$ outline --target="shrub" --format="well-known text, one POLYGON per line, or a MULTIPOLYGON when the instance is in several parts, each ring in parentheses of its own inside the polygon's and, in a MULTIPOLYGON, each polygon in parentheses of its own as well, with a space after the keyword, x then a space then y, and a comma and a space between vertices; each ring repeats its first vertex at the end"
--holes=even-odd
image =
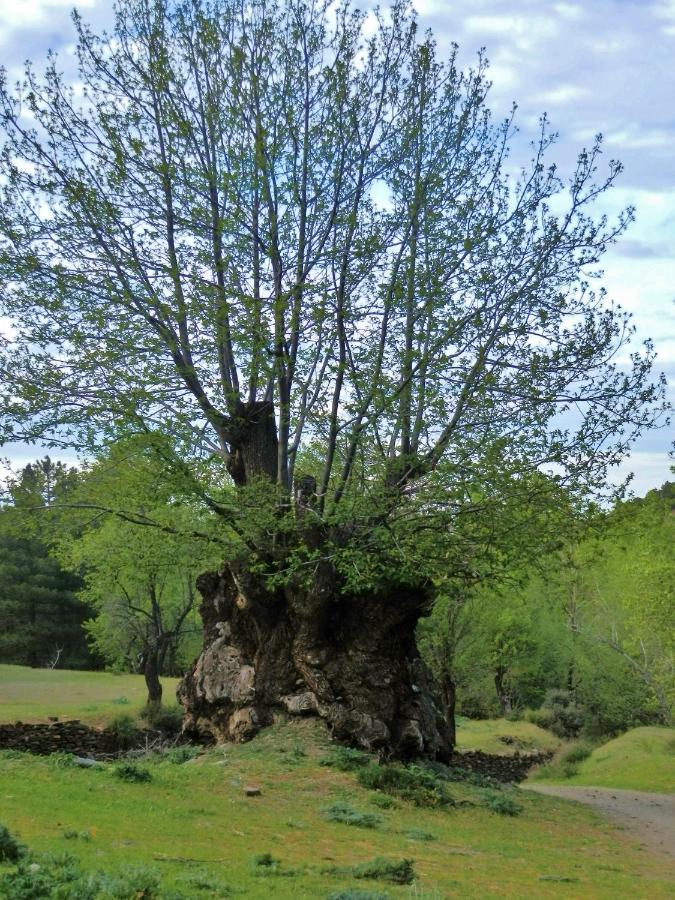
POLYGON ((332 767, 344 772, 352 772, 369 765, 372 761, 372 757, 362 751, 340 746, 333 749, 330 755, 320 761, 320 765, 325 766, 332 767))
POLYGON ((341 867, 332 867, 322 870, 327 874, 338 875, 344 877, 352 877, 356 879, 368 879, 385 881, 394 884, 411 884, 415 878, 415 873, 413 861, 409 859, 404 859, 397 861, 389 860, 380 856, 370 861, 353 866, 341 867))
POLYGON ((370 802, 377 807, 386 810, 400 807, 394 798, 386 794, 376 793, 370 796, 370 802))
POLYGON ((5 826, 0 823, 0 863, 5 862, 16 862, 24 855, 25 851, 23 847, 17 841, 5 826))
POLYGON ((184 716, 183 711, 179 706, 175 704, 167 707, 146 706, 141 713, 142 718, 147 722, 150 727, 160 731, 167 737, 175 737, 181 734, 184 716))
POLYGON ((562 753, 560 757, 560 762, 563 764, 570 764, 575 765, 582 762, 590 756, 593 751, 593 747, 589 744, 580 742, 571 746, 562 753))
POLYGON ((207 872, 195 872, 185 877, 184 881, 187 886, 194 891, 206 891, 210 897, 227 898, 233 896, 233 890, 228 886, 224 884, 207 872))
POLYGON ((181 745, 165 752, 162 756, 162 760, 173 764, 180 765, 193 759, 198 755, 200 751, 198 747, 191 745, 181 745))
POLYGON ((501 815, 512 816, 520 815, 524 808, 504 792, 486 791, 482 793, 483 806, 491 811, 501 815))
POLYGON ((58 769, 73 768, 77 767, 75 754, 62 751, 57 751, 48 755, 48 761, 51 766, 58 769))
POLYGON ((124 781, 136 783, 148 782, 152 781, 152 775, 150 771, 145 768, 141 767, 134 763, 126 762, 117 765, 113 770, 114 775, 124 781))
POLYGON ((420 807, 441 807, 454 805, 454 800, 448 793, 443 781, 432 772, 417 765, 404 766, 399 764, 379 765, 371 762, 367 766, 357 769, 357 777, 361 785, 372 790, 378 790, 411 802, 420 807))
POLYGON ((557 736, 569 738, 578 736, 584 723, 584 710, 576 702, 572 693, 566 690, 557 689, 547 692, 543 705, 544 709, 550 711, 550 722, 548 726, 557 736))
POLYGON ((293 876, 297 872, 293 869, 284 867, 280 860, 276 859, 271 853, 268 852, 256 855, 253 859, 253 870, 255 875, 264 877, 273 876, 293 876))
POLYGON ((331 821, 364 828, 377 828, 382 822, 381 817, 374 813, 360 812, 352 808, 347 804, 343 802, 336 802, 324 811, 326 818, 331 821))
POLYGON ((427 842, 434 841, 437 839, 435 835, 421 829, 411 829, 405 832, 405 836, 412 840, 427 842))
POLYGON ((91 840, 91 833, 87 831, 65 830, 63 833, 63 837, 68 840, 73 840, 77 839, 82 840, 87 842, 91 840))
POLYGON ((115 738, 120 749, 130 749, 136 743, 138 732, 134 718, 130 715, 126 714, 120 714, 114 718, 109 724, 107 729, 115 738))
POLYGON ((21 859, 15 870, 0 876, 0 899, 5 900, 41 900, 49 898, 64 900, 156 900, 188 900, 182 893, 162 890, 158 876, 154 871, 143 867, 129 869, 119 874, 86 873, 81 870, 76 860, 68 854, 21 859))

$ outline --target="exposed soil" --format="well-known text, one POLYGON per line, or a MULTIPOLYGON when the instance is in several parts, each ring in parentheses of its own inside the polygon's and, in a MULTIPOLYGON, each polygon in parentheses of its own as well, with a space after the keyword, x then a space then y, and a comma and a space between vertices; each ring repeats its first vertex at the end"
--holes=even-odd
POLYGON ((624 827, 650 849, 675 858, 675 795, 593 787, 583 787, 527 783, 527 789, 548 795, 576 801, 590 806, 612 821, 624 827))

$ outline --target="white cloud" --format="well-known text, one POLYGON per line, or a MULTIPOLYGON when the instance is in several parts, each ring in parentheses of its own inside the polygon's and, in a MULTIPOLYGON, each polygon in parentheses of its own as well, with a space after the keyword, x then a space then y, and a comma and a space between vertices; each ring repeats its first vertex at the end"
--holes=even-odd
MULTIPOLYGON (((73 0, 18 0, 18 2, 4 4, 0 6, 0 28, 14 28, 27 26, 32 27, 38 25, 52 12, 62 10, 69 12, 73 7, 73 0)), ((93 8, 97 0, 78 0, 77 5, 79 9, 93 8)))
POLYGON ((637 496, 644 496, 649 490, 660 487, 665 481, 673 481, 675 477, 670 470, 672 463, 668 455, 667 441, 664 435, 664 448, 662 452, 635 451, 620 465, 614 471, 612 482, 618 485, 629 473, 634 473, 634 477, 630 485, 630 490, 637 496))

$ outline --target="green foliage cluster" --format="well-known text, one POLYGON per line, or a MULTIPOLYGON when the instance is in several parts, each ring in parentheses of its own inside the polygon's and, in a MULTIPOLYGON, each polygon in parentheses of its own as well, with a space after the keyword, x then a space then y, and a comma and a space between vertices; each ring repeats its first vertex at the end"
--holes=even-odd
POLYGON ((378 828, 382 823, 382 817, 376 814, 367 812, 362 812, 354 809, 348 804, 342 801, 338 801, 324 810, 324 814, 328 821, 331 821, 358 827, 373 829, 378 828))
POLYGON ((326 868, 324 871, 328 874, 352 877, 357 879, 378 880, 400 885, 412 884, 415 879, 414 863, 411 859, 392 860, 381 857, 377 857, 370 861, 351 866, 326 868))
POLYGON ((177 891, 162 890, 160 879, 156 872, 145 867, 132 867, 120 874, 89 873, 82 870, 76 859, 68 853, 48 856, 25 856, 13 870, 0 874, 0 898, 6 900, 85 900, 156 900, 187 900, 187 896, 177 891))
POLYGON ((672 625, 675 529, 675 488, 668 484, 640 499, 619 503, 611 510, 588 509, 585 513, 571 509, 567 521, 562 511, 557 516, 559 547, 547 547, 531 531, 526 541, 533 552, 529 563, 525 556, 517 566, 472 580, 455 577, 438 578, 439 600, 430 618, 420 624, 419 641, 426 659, 442 685, 450 685, 456 695, 458 712, 475 718, 522 717, 567 739, 583 734, 593 738, 652 723, 670 724, 675 706, 675 648, 672 625))
POLYGON ((373 762, 364 767, 359 767, 356 771, 357 780, 364 787, 388 794, 421 807, 449 807, 455 804, 453 797, 449 794, 445 785, 434 773, 420 766, 395 764, 380 765, 373 762))
POLYGON ((153 781, 153 776, 149 769, 132 762, 123 762, 116 765, 113 770, 114 776, 124 781, 134 783, 147 783, 153 781))
POLYGON ((510 796, 504 792, 491 790, 492 791, 484 791, 482 795, 482 805, 491 811, 501 815, 510 816, 517 816, 521 814, 523 810, 522 805, 518 803, 510 796))
POLYGON ((15 862, 20 859, 24 852, 23 848, 13 835, 9 831, 6 826, 0 823, 0 863, 5 862, 15 862))

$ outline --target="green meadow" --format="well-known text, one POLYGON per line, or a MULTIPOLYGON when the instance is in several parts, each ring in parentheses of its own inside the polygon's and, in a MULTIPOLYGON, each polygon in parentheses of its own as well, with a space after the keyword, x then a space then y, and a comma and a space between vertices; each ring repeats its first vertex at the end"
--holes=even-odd
MULTIPOLYGON (((225 897, 332 898, 640 897, 672 897, 672 865, 644 850, 631 837, 583 807, 515 788, 498 789, 454 781, 443 784, 444 801, 423 807, 399 792, 363 786, 356 771, 341 771, 341 754, 315 720, 294 720, 266 730, 250 744, 157 755, 133 763, 131 776, 115 762, 88 769, 75 767, 66 756, 36 757, 8 751, 0 755, 0 823, 32 852, 32 863, 48 873, 54 865, 45 859, 67 853, 74 861, 64 865, 82 874, 102 872, 112 886, 86 896, 77 881, 74 894, 16 894, 0 892, 0 897, 109 897, 225 897), (248 787, 258 788, 260 796, 247 796, 248 787)), ((32 672, 33 686, 40 685, 39 702, 31 702, 31 676, 18 666, 2 668, 0 721, 40 719, 48 713, 98 721, 136 706, 142 695, 141 679, 133 676, 45 671, 32 672), (123 695, 130 705, 115 703, 123 695)), ((466 745, 472 728, 486 735, 489 724, 464 722, 460 731, 466 745)), ((495 727, 517 737, 520 723, 508 722, 495 727)), ((15 870, 10 862, 0 866, 5 878, 15 870)))

